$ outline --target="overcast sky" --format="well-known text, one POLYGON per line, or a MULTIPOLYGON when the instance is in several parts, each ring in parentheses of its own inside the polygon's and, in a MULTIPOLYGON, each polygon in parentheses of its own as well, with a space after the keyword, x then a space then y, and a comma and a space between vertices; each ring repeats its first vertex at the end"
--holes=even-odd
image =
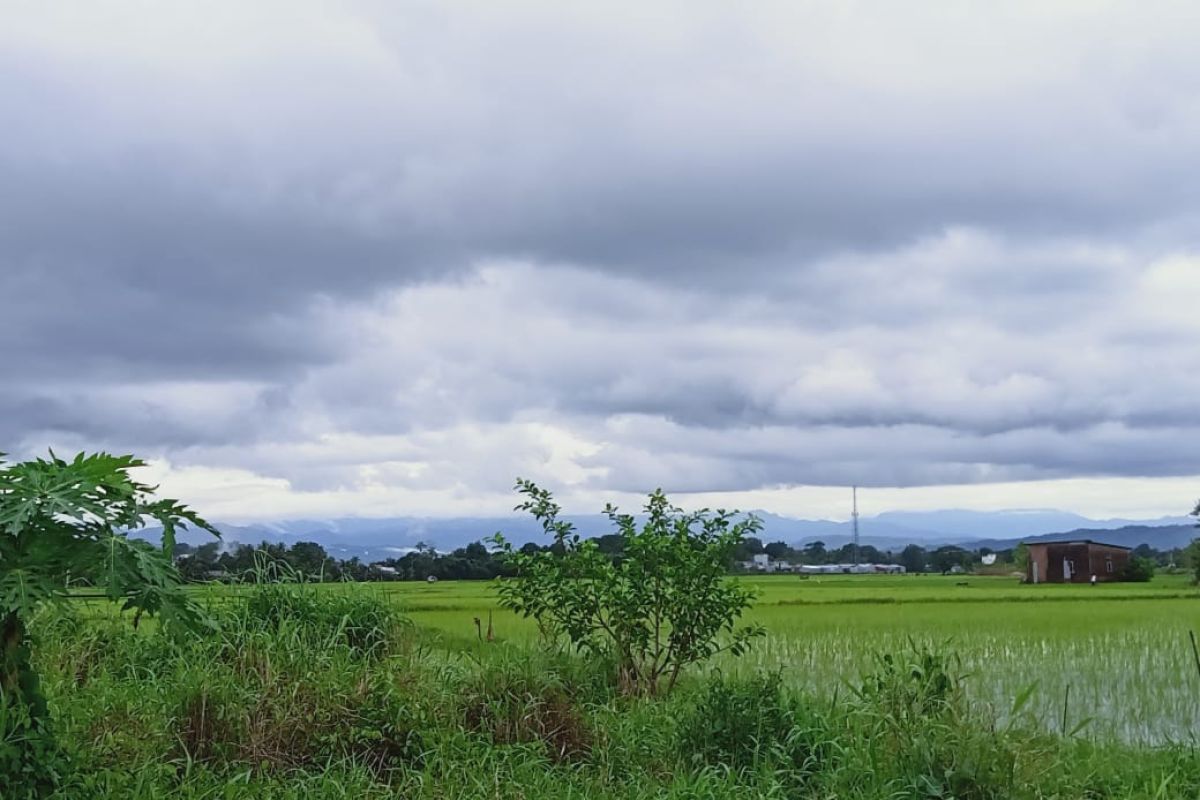
POLYGON ((391 514, 493 514, 511 510, 514 477, 531 477, 559 491, 570 511, 593 511, 660 485, 686 504, 717 503, 811 517, 845 517, 850 483, 863 485, 864 509, 1055 507, 1101 516, 1187 513, 1200 486, 1200 3, 996 2, 563 3, 559 2, 0 2, 0 448, 13 456, 101 447, 152 459, 151 477, 214 519, 391 514))

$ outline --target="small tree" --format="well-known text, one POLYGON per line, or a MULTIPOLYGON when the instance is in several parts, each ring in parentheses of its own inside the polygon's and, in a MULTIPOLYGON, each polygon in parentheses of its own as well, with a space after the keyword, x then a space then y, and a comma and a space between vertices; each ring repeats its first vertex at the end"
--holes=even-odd
POLYGON ((925 549, 915 544, 909 544, 902 551, 899 556, 899 562, 905 569, 909 573, 920 573, 925 571, 927 556, 925 549))
MULTIPOLYGON (((1184 556, 1187 566, 1192 570, 1194 583, 1200 584, 1200 539, 1193 539, 1184 552, 1184 556)), ((1198 518, 1197 527, 1200 527, 1200 500, 1189 514, 1198 518)))
POLYGON ((51 454, 51 458, 6 465, 0 460, 0 710, 11 729, 0 734, 22 745, 0 748, 0 774, 23 775, 27 787, 45 782, 45 770, 31 753, 46 747, 47 708, 30 660, 29 621, 40 605, 66 598, 68 578, 89 579, 111 600, 123 602, 122 609, 161 615, 165 627, 197 627, 203 619, 185 594, 172 561, 176 529, 189 523, 216 533, 207 523, 173 500, 153 500, 153 488, 133 481, 127 471, 144 463, 130 456, 79 455, 69 462, 51 454), (144 526, 149 519, 162 525, 162 547, 128 537, 127 532, 144 526))
POLYGON ((1193 583, 1200 584, 1200 538, 1192 540, 1188 546, 1183 550, 1183 557, 1186 567, 1192 572, 1193 578, 1193 583))
POLYGON ((950 572, 956 567, 966 570, 971 564, 971 554, 962 548, 952 545, 947 545, 938 548, 929 555, 928 562, 930 567, 935 571, 945 574, 950 572))
POLYGON ((1015 568, 1023 572, 1028 569, 1029 559, 1028 544, 1021 542, 1013 549, 1013 563, 1015 568))
POLYGON ((622 558, 618 563, 601 552, 594 540, 583 540, 570 523, 558 519, 561 510, 549 492, 526 480, 518 480, 516 489, 527 498, 516 509, 531 512, 553 538, 553 547, 535 552, 516 550, 499 533, 493 538, 505 561, 515 570, 516 578, 499 582, 500 604, 536 621, 546 638, 563 638, 578 651, 615 658, 620 685, 625 692, 652 695, 672 689, 684 668, 725 651, 741 655, 754 637, 763 635, 762 626, 737 626, 738 619, 753 601, 752 591, 726 578, 726 566, 739 542, 762 527, 754 515, 742 518, 735 512, 685 512, 671 505, 661 490, 652 493, 645 507, 646 521, 640 530, 633 516, 618 513, 610 504, 605 510, 622 540, 622 558))
POLYGON ((1153 577, 1156 570, 1156 564, 1152 559, 1134 556, 1127 562, 1121 575, 1122 581, 1135 582, 1149 582, 1153 577))

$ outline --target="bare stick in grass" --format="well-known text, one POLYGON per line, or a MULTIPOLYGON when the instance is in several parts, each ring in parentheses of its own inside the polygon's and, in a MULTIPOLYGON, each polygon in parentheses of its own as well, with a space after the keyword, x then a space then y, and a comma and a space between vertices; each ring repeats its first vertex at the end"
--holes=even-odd
POLYGON ((1067 734, 1067 721, 1069 704, 1070 690, 1071 686, 1068 682, 1065 689, 1063 706, 1061 720, 1061 731, 1065 737, 1067 734))

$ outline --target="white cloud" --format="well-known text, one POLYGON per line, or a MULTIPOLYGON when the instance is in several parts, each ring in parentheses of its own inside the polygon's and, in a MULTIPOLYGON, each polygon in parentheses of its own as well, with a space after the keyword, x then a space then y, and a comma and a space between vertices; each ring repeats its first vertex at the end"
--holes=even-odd
POLYGON ((1023 506, 1058 490, 1062 507, 1179 509, 1168 497, 1200 471, 1200 365, 1195 344, 1200 273, 1193 237, 1200 201, 1192 176, 1200 165, 1200 14, 1194 4, 1166 3, 1154 15, 1133 4, 1043 3, 933 5, 764 2, 744 9, 704 1, 661 5, 281 2, 150 5, 107 0, 77 7, 26 3, 0 26, 0 108, 17 110, 0 144, 0 362, 0 438, 22 454, 54 445, 134 450, 157 459, 165 481, 231 515, 506 509, 516 474, 551 482, 580 504, 658 485, 744 504, 831 505, 844 483, 874 486, 897 507, 1004 502, 1023 506))

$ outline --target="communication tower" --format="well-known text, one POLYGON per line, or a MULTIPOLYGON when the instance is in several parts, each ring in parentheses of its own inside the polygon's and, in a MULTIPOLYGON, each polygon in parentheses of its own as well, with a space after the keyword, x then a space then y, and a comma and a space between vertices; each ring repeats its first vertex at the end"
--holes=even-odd
POLYGON ((859 535, 859 515, 857 505, 857 488, 855 485, 852 489, 852 541, 853 563, 856 567, 859 563, 859 550, 860 546, 859 535))

